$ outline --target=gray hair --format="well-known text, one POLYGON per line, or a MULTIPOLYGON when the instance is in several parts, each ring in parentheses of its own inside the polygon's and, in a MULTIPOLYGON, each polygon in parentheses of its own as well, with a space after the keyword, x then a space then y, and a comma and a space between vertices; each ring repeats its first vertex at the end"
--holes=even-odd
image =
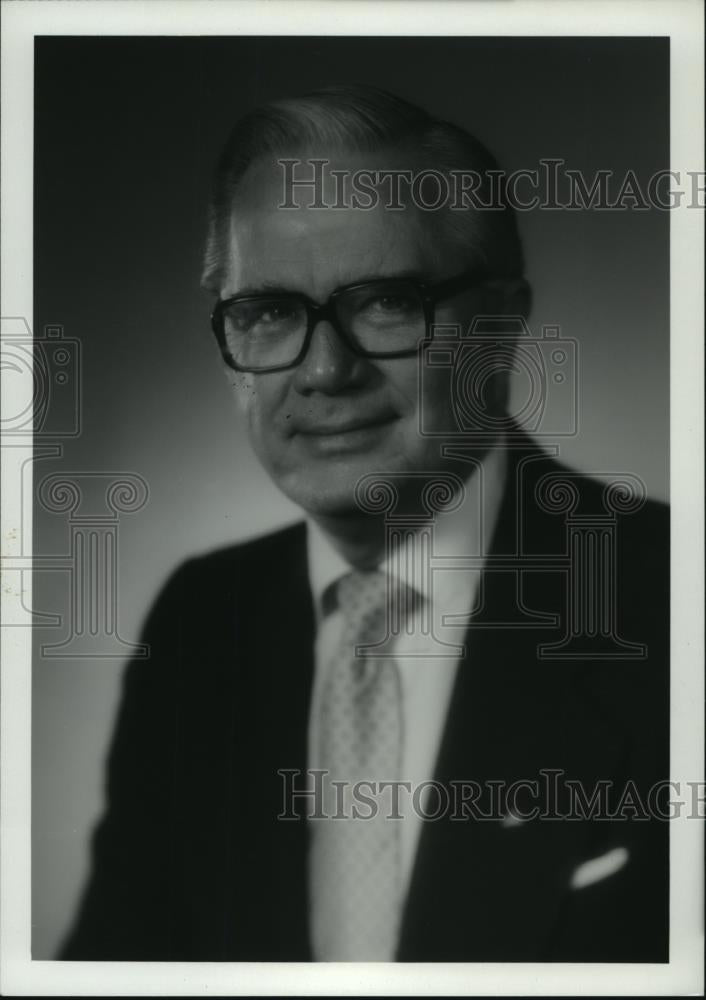
POLYGON ((519 278, 523 272, 523 255, 514 213, 503 192, 502 174, 494 157, 474 136, 457 126, 433 117, 419 107, 384 90, 362 85, 335 85, 313 91, 301 97, 276 100, 249 113, 235 124, 217 164, 209 210, 208 231, 201 285, 219 293, 227 271, 233 198, 237 187, 248 167, 259 158, 290 155, 297 150, 316 148, 339 152, 372 153, 405 146, 433 169, 449 177, 456 171, 474 172, 481 180, 476 194, 483 204, 494 201, 488 196, 492 177, 495 182, 494 209, 449 210, 430 214, 442 217, 448 237, 474 257, 469 266, 481 260, 491 277, 519 278))

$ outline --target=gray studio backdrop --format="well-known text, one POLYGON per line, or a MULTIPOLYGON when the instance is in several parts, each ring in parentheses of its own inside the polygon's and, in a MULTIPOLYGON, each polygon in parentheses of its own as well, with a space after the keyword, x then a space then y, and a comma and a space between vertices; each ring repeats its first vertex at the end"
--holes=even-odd
MULTIPOLYGON (((61 437, 62 457, 35 458, 35 485, 45 484, 45 498, 35 507, 34 552, 57 557, 55 570, 35 573, 35 609, 63 616, 63 625, 36 628, 33 686, 33 955, 40 959, 54 956, 87 875, 87 839, 102 806, 103 764, 128 646, 104 646, 110 657, 67 645, 56 651, 69 632, 71 561, 81 530, 77 512, 49 477, 78 479, 95 542, 110 534, 116 546, 118 630, 125 643, 136 642, 147 608, 167 574, 187 555, 241 539, 298 518, 298 512, 277 494, 249 451, 208 324, 210 301, 198 288, 206 202, 213 162, 233 120, 259 102, 331 82, 365 82, 388 88, 477 133, 507 170, 536 168, 542 158, 559 158, 590 177, 603 168, 622 176, 631 168, 642 181, 669 164, 668 44, 662 39, 303 38, 173 39, 46 38, 36 42, 35 143, 35 334, 54 326, 81 356, 67 389, 81 402, 79 435, 61 437), (116 480, 129 483, 119 498, 106 506, 106 489, 116 480)), ((595 474, 628 471, 641 477, 653 497, 666 498, 668 489, 669 213, 651 211, 530 211, 519 218, 535 300, 531 328, 553 323, 579 344, 580 433, 561 444, 564 459, 595 474)))

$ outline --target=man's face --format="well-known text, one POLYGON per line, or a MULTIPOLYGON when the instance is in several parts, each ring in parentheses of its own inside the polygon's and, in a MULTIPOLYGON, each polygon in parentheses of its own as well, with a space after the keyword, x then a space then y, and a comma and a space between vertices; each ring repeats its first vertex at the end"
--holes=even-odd
MULTIPOLYGON (((362 358, 352 353, 327 320, 317 324, 306 356, 296 369, 238 376, 238 390, 254 450, 277 485, 292 500, 312 515, 333 516, 355 512, 354 490, 359 478, 368 473, 433 473, 441 468, 439 438, 421 436, 419 406, 424 406, 424 427, 452 431, 455 427, 447 373, 425 372, 423 399, 419 400, 417 356, 395 359, 362 358)), ((283 196, 281 168, 257 163, 244 177, 235 200, 229 273, 221 297, 276 289, 303 293, 320 304, 338 287, 375 278, 415 275, 432 282, 453 276, 465 268, 459 254, 432 241, 435 230, 413 210, 386 210, 382 202, 375 209, 278 209, 283 196)), ((437 305, 436 321, 467 325, 480 307, 482 293, 476 290, 437 305)), ((349 159, 331 164, 333 168, 390 167, 390 163, 349 159)), ((312 199, 310 190, 293 196, 304 207, 312 199)))

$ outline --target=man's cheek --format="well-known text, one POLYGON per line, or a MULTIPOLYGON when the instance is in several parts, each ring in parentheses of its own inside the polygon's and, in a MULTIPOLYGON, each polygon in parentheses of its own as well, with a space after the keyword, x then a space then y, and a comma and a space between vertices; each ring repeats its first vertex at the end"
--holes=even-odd
POLYGON ((238 404, 242 410, 249 442, 255 454, 264 468, 274 475, 288 463, 286 441, 278 431, 276 422, 267 398, 258 393, 257 389, 249 388, 239 398, 238 404))
POLYGON ((446 369, 440 370, 430 366, 424 370, 419 387, 417 417, 417 429, 420 434, 426 430, 436 432, 449 433, 456 429, 456 423, 452 399, 453 391, 452 371, 446 369))
POLYGON ((237 373, 236 379, 233 384, 235 393, 236 404, 244 422, 248 438, 255 452, 262 458, 263 447, 262 432, 264 424, 261 412, 261 400, 257 391, 255 379, 251 373, 237 373))
POLYGON ((254 403, 256 394, 255 389, 254 377, 252 373, 248 373, 236 372, 233 384, 237 403, 239 411, 248 419, 250 411, 254 403))
POLYGON ((235 384, 237 406, 243 417, 249 438, 256 452, 260 455, 267 448, 264 440, 272 430, 271 426, 272 420, 268 418, 266 403, 266 398, 258 390, 257 380, 252 373, 239 373, 239 381, 235 384))

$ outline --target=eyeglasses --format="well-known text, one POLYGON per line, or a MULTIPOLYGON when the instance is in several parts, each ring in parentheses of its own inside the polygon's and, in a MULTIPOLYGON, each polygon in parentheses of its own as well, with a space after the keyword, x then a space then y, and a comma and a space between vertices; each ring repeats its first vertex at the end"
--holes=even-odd
POLYGON ((400 358, 415 355, 421 340, 427 338, 437 302, 481 284, 487 276, 479 267, 433 285, 410 277, 380 279, 348 285, 335 290, 324 304, 319 304, 300 293, 279 292, 270 294, 238 295, 217 302, 211 317, 211 323, 225 361, 231 368, 241 372, 272 372, 293 368, 301 362, 306 354, 316 325, 323 320, 328 320, 352 353, 359 356, 384 359, 400 358))

